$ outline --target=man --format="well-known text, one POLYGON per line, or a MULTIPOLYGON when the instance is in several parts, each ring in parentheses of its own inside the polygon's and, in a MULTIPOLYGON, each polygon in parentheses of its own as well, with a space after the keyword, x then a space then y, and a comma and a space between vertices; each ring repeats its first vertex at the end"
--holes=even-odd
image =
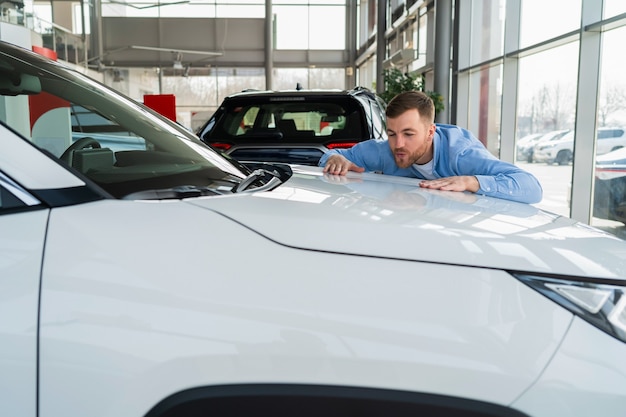
POLYGON ((324 167, 323 172, 334 175, 344 175, 348 172, 378 171, 384 174, 425 179, 419 185, 423 188, 456 191, 470 191, 478 194, 527 203, 536 203, 542 200, 542 188, 538 180, 530 173, 512 164, 500 160, 492 155, 472 133, 457 126, 434 123, 434 105, 430 97, 421 92, 411 91, 398 94, 389 103, 386 109, 388 140, 373 139, 359 143, 350 149, 334 150, 324 155, 319 161, 319 165, 324 167))

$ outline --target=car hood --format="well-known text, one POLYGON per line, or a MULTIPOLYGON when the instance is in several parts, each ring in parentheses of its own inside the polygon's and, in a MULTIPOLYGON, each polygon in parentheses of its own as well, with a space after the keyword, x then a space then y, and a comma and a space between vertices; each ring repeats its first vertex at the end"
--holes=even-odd
POLYGON ((213 210, 278 243, 294 248, 357 255, 492 268, 526 272, 568 274, 574 276, 620 279, 626 278, 626 241, 568 218, 541 210, 531 205, 466 193, 439 191, 418 188, 419 180, 368 173, 363 174, 351 173, 344 177, 324 175, 319 167, 293 166, 294 174, 287 182, 272 191, 245 193, 227 197, 214 197, 185 200, 192 204, 213 210))

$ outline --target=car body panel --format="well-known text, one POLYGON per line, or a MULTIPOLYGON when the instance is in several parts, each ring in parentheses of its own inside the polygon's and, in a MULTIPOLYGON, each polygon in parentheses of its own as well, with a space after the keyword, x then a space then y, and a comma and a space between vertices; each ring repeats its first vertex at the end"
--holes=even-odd
POLYGON ((2 351, 0 365, 0 410, 3 415, 36 417, 37 413, 37 358, 38 314, 40 275, 49 209, 39 209, 21 213, 16 213, 0 216, 0 230, 2 230, 0 241, 0 294, 2 294, 0 328, 0 344, 2 351))
POLYGON ((597 329, 589 326, 583 320, 576 318, 573 323, 559 350, 539 380, 512 405, 532 415, 548 412, 546 415, 589 416, 597 415, 610 416, 620 416, 624 414, 624 388, 626 384, 626 361, 619 359, 626 357, 626 344, 602 333, 597 329), (596 354, 602 352, 601 357, 596 354))
POLYGON ((626 266, 626 255, 622 239, 578 223, 568 218, 548 213, 529 205, 470 194, 420 189, 419 180, 370 174, 350 174, 333 184, 334 176, 325 176, 319 167, 297 167, 291 180, 273 192, 243 197, 252 200, 248 205, 233 199, 197 199, 192 203, 215 210, 273 240, 292 247, 360 255, 467 265, 543 273, 558 272, 580 276, 622 277, 626 266), (585 253, 603 258, 602 264, 586 259, 585 253), (391 244, 399 233, 403 236, 403 245, 391 244), (365 229, 372 238, 363 238, 365 229), (588 244, 597 240, 597 246, 588 244), (449 257, 454 252, 454 261, 449 257))
POLYGON ((241 383, 305 383, 402 389, 479 399, 499 404, 509 404, 536 380, 556 350, 571 321, 572 315, 502 271, 354 256, 299 249, 281 245, 220 214, 183 202, 99 201, 84 206, 55 209, 51 216, 42 289, 41 335, 41 417, 62 415, 70 401, 77 415, 106 416, 142 415, 162 398, 189 387, 241 383), (116 225, 122 216, 126 221, 125 245, 119 245, 116 225), (145 231, 158 227, 167 240, 148 242, 145 231), (242 273, 231 266, 238 264, 253 265, 254 272, 242 273), (276 268, 276 260, 290 264, 292 268, 276 268), (481 299, 481 309, 472 307, 481 299))

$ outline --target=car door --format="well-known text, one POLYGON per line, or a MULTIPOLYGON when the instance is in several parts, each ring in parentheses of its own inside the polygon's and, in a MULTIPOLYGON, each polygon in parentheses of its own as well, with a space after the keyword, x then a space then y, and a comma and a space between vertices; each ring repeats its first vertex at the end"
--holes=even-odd
MULTIPOLYGON (((34 417, 38 416, 38 353, 40 284, 44 279, 41 275, 49 215, 54 203, 61 205, 71 204, 69 197, 74 193, 83 194, 81 186, 85 186, 84 182, 32 143, 7 126, 0 116, 0 416, 34 417)), ((0 109, 4 104, 0 97, 0 109)), ((15 118, 24 116, 19 113, 15 118)))
POLYGON ((48 214, 49 210, 5 174, 0 166, 0 334, 0 345, 2 350, 0 364, 0 416, 36 417, 37 413, 37 352, 39 289, 40 275, 48 214))

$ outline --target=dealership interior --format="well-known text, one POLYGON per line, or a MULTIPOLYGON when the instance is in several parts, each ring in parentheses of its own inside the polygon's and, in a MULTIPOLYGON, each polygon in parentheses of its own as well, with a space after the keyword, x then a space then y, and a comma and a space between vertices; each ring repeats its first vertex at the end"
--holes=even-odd
MULTIPOLYGON (((534 206, 581 221, 626 240, 626 155, 616 156, 626 144, 626 83, 622 74, 626 59, 622 52, 626 37, 626 3, 622 0, 135 0, 12 0, 0 2, 0 39, 29 48, 38 47, 53 52, 54 58, 140 102, 148 95, 173 95, 176 100, 176 121, 193 131, 207 119, 227 95, 247 89, 290 90, 299 85, 306 89, 349 89, 359 85, 380 93, 385 91, 384 71, 394 68, 423 80, 423 89, 441 94, 445 108, 437 114, 437 122, 455 124, 471 130, 494 155, 534 173, 543 186, 544 198, 534 206), (554 131, 569 139, 568 158, 552 156, 544 160, 520 155, 522 143, 550 136, 554 131), (608 149, 599 145, 604 129, 615 133, 617 140, 608 149)), ((544 149, 556 149, 556 141, 544 149)))

